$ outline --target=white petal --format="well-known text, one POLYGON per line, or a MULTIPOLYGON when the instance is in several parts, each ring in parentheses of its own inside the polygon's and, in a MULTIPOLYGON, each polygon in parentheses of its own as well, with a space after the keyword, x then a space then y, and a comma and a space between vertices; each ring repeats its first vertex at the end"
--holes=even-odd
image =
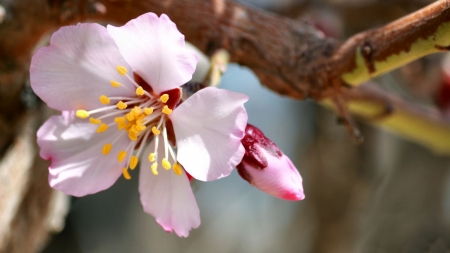
POLYGON ((177 159, 184 167, 188 173, 198 180, 207 181, 214 180, 223 177, 228 176, 236 165, 240 163, 245 151, 240 141, 244 136, 244 132, 247 122, 247 114, 243 104, 248 100, 247 96, 243 94, 216 88, 206 88, 197 92, 175 109, 170 116, 174 128, 178 150, 177 155, 177 159))
POLYGON ((191 79, 194 72, 197 61, 197 57, 194 51, 185 46, 184 37, 177 29, 175 24, 164 14, 159 17, 153 13, 146 13, 130 21, 121 27, 107 26, 108 32, 112 35, 122 54, 136 73, 140 75, 153 89, 156 94, 179 87, 191 79))
MULTIPOLYGON (((174 173, 173 169, 166 170, 160 165, 163 153, 161 142, 159 151, 158 160, 159 167, 157 176, 153 175, 150 168, 151 164, 147 158, 148 154, 154 151, 154 141, 152 141, 143 154, 143 158, 140 169, 139 188, 141 202, 143 206, 144 211, 154 216, 157 223, 163 227, 169 233, 173 231, 179 236, 186 237, 189 235, 189 231, 193 228, 197 228, 200 224, 200 216, 198 207, 187 177, 184 171, 180 176, 174 173)), ((173 160, 169 158, 169 162, 173 165, 173 160)))
POLYGON ((111 151, 108 155, 102 155, 102 149, 103 145, 112 142, 120 132, 115 129, 111 128, 102 133, 96 133, 97 126, 89 123, 89 121, 78 119, 71 113, 69 116, 66 112, 64 116, 53 116, 44 123, 38 131, 37 136, 37 140, 38 144, 41 149, 40 154, 43 159, 51 160, 51 164, 49 168, 49 182, 51 187, 62 191, 67 194, 75 196, 82 196, 95 193, 108 188, 120 177, 122 169, 125 165, 125 161, 121 163, 118 162, 116 157, 120 150, 127 147, 129 140, 126 134, 116 142, 111 151))
POLYGON ((114 41, 103 26, 96 24, 79 24, 75 26, 63 27, 53 34, 49 46, 39 48, 32 58, 30 70, 30 77, 31 85, 36 94, 51 107, 58 110, 94 109, 103 106, 99 101, 100 95, 113 96, 135 95, 125 87, 112 88, 109 81, 114 80, 130 87, 134 87, 127 79, 116 72, 116 66, 121 65, 131 69, 120 53, 114 41))

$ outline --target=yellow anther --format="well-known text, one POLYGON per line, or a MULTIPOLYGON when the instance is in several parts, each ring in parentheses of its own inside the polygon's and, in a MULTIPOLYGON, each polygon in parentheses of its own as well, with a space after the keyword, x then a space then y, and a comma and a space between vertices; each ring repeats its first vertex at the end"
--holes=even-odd
POLYGON ((85 110, 77 110, 76 112, 76 116, 82 119, 84 119, 90 116, 89 112, 88 112, 85 110))
POLYGON ((137 134, 133 133, 134 132, 129 132, 128 135, 129 139, 133 141, 137 140, 137 134))
POLYGON ((126 158, 127 154, 124 150, 121 150, 118 155, 117 158, 119 162, 124 162, 122 161, 126 158))
POLYGON ((182 175, 182 168, 180 164, 179 163, 175 163, 173 166, 173 168, 174 172, 178 175, 182 175))
POLYGON ((162 103, 166 103, 168 101, 169 97, 169 95, 167 94, 162 94, 164 95, 160 96, 160 99, 162 103))
POLYGON ((99 98, 99 99, 102 104, 106 104, 105 105, 110 103, 110 99, 106 96, 105 95, 101 95, 99 98))
POLYGON ((172 113, 172 110, 170 109, 169 108, 167 105, 165 105, 162 110, 163 113, 169 115, 172 113))
POLYGON ((166 158, 163 158, 162 161, 162 167, 167 170, 171 169, 171 165, 166 158))
POLYGON ((155 175, 158 175, 158 171, 157 170, 158 164, 157 163, 153 163, 151 166, 152 173, 155 175))
POLYGON ((127 73, 127 68, 123 66, 116 66, 116 69, 119 74, 123 76, 125 76, 127 73))
POLYGON ((145 118, 147 116, 143 114, 145 113, 142 113, 138 116, 137 121, 138 122, 140 123, 138 124, 142 124, 142 122, 145 118))
POLYGON ((121 130, 125 128, 126 127, 126 123, 122 122, 119 122, 118 125, 118 130, 121 130))
POLYGON ((131 113, 127 113, 126 116, 125 116, 128 121, 131 121, 135 119, 133 118, 135 118, 133 113, 129 112, 131 113))
POLYGON ((128 131, 130 130, 133 125, 132 123, 127 123, 125 126, 125 130, 128 131))
POLYGON ((101 120, 100 119, 96 119, 91 117, 89 120, 90 120, 90 123, 95 124, 100 124, 101 122, 101 120))
POLYGON ((149 115, 152 114, 154 109, 152 108, 154 107, 149 107, 151 108, 144 108, 144 110, 145 114, 149 115))
POLYGON ((138 115, 139 117, 142 112, 142 109, 140 107, 136 106, 130 111, 137 117, 138 115))
POLYGON ((127 104, 126 104, 121 101, 119 101, 116 105, 118 109, 124 110, 123 109, 127 108, 127 104))
POLYGON ((135 169, 138 163, 138 157, 133 155, 130 160, 130 169, 133 170, 135 169))
POLYGON ((112 144, 108 143, 109 144, 105 144, 102 149, 102 154, 105 155, 109 154, 112 148, 112 144))
POLYGON ((160 130, 159 130, 154 126, 153 125, 152 130, 153 134, 158 135, 161 133, 160 130))
POLYGON ((96 133, 101 133, 107 130, 108 129, 108 125, 107 125, 104 123, 102 124, 98 127, 96 131, 98 132, 96 133))
POLYGON ((117 82, 118 81, 111 80, 110 83, 112 87, 116 88, 121 86, 121 83, 117 82))
POLYGON ((137 125, 133 125, 129 130, 129 133, 132 133, 136 135, 140 132, 139 131, 136 126, 137 125))
POLYGON ((150 162, 154 162, 155 160, 155 153, 150 153, 148 157, 148 159, 150 162))
POLYGON ((117 117, 113 120, 117 123, 125 123, 125 117, 117 117))
POLYGON ((129 173, 127 168, 123 168, 122 171, 123 175, 125 179, 130 180, 131 178, 131 177, 129 173))
POLYGON ((136 95, 137 95, 141 96, 145 94, 145 93, 144 89, 140 86, 136 89, 136 95))
POLYGON ((146 126, 142 125, 136 125, 136 129, 139 131, 142 131, 146 129, 146 126))

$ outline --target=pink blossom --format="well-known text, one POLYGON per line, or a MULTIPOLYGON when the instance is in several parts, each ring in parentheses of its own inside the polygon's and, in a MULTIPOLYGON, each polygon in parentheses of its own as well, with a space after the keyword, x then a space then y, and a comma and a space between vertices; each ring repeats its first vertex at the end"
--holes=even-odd
POLYGON ((195 53, 185 47, 184 37, 177 29, 175 24, 164 14, 159 17, 152 13, 147 13, 120 27, 85 24, 63 27, 52 36, 49 46, 38 49, 33 57, 30 69, 31 85, 36 94, 50 107, 63 112, 61 116, 54 116, 47 120, 37 133, 41 157, 52 161, 49 170, 49 182, 52 187, 74 196, 83 196, 107 189, 122 175, 129 180, 134 175, 133 171, 140 163, 139 186, 140 198, 145 212, 153 215, 158 223, 168 232, 174 231, 180 236, 188 236, 190 230, 200 225, 199 211, 187 177, 187 173, 199 180, 208 181, 227 176, 241 160, 245 152, 241 142, 248 116, 243 105, 248 99, 246 95, 215 88, 204 88, 182 102, 180 86, 191 80, 197 61, 195 53))
POLYGON ((286 200, 302 200, 306 197, 303 192, 302 179, 298 171, 288 157, 271 141, 257 128, 249 124, 246 128, 245 132, 245 136, 242 141, 246 151, 243 160, 237 167, 239 174, 251 184, 255 186, 260 190, 276 197, 286 200))

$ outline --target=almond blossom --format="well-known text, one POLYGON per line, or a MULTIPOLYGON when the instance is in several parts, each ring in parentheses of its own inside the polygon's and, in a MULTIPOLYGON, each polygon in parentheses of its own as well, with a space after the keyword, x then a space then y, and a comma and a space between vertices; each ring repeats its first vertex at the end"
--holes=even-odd
POLYGON ((61 116, 53 116, 44 123, 37 134, 41 157, 51 161, 49 169, 49 186, 74 196, 82 196, 108 189, 122 174, 127 180, 133 176, 133 171, 140 163, 139 180, 140 198, 144 211, 154 216, 157 222, 168 232, 174 231, 179 236, 188 236, 190 229, 200 226, 199 210, 190 186, 187 173, 199 180, 206 181, 215 180, 229 175, 242 158, 245 151, 241 143, 248 117, 243 105, 248 99, 246 95, 216 88, 204 88, 183 101, 180 86, 191 80, 197 61, 195 53, 185 47, 184 37, 177 29, 175 24, 164 14, 159 17, 152 13, 147 13, 118 28, 110 25, 106 28, 98 24, 81 24, 61 28, 51 37, 50 46, 39 48, 32 59, 30 70, 31 85, 36 94, 52 108, 63 112, 61 116))

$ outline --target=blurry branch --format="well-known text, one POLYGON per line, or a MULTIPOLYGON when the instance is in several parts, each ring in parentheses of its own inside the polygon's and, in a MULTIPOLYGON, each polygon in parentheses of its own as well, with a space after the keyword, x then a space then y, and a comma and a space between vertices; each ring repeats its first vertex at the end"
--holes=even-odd
POLYGON ((207 75, 206 80, 203 82, 207 85, 205 86, 217 87, 221 81, 221 76, 225 73, 227 66, 229 62, 229 54, 226 50, 222 49, 220 49, 211 56, 210 64, 210 68, 207 75))
MULTIPOLYGON (((368 83, 351 90, 344 95, 349 111, 353 114, 363 119, 371 124, 382 128, 419 143, 427 147, 440 154, 450 155, 450 120, 444 118, 443 114, 437 110, 432 108, 424 108, 403 100, 396 96, 389 94, 373 85, 368 83)), ((322 103, 329 107, 333 107, 333 103, 329 100, 324 100, 322 103)))
POLYGON ((48 173, 46 168, 50 165, 48 162, 41 159, 38 155, 38 148, 34 141, 37 126, 42 123, 43 118, 48 116, 47 109, 42 112, 36 112, 25 114, 21 123, 21 130, 17 137, 0 162, 0 253, 29 253, 34 252, 43 247, 51 232, 58 232, 64 227, 64 220, 67 213, 69 204, 68 197, 61 192, 51 189, 48 183, 48 173))

